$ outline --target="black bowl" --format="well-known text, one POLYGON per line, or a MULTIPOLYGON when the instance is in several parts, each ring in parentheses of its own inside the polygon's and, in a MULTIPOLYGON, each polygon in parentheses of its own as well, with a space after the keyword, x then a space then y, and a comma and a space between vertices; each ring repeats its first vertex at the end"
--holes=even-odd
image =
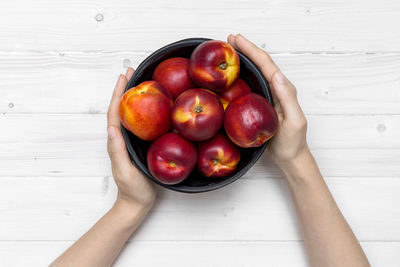
MULTIPOLYGON (((223 178, 209 178, 202 175, 195 170, 191 174, 188 178, 179 184, 171 185, 166 185, 159 182, 151 175, 147 166, 147 152, 151 143, 140 139, 127 130, 121 125, 123 134, 130 157, 139 169, 152 181, 166 188, 180 192, 193 193, 205 192, 217 189, 233 182, 238 179, 243 175, 253 166, 263 153, 266 147, 268 142, 260 147, 241 149, 241 159, 237 168, 234 173, 227 177, 223 178)), ((138 67, 126 87, 125 91, 147 80, 151 80, 153 72, 157 65, 165 59, 173 57, 184 57, 189 58, 193 50, 200 44, 211 39, 201 38, 188 38, 165 46, 153 53, 142 62, 138 67)), ((253 92, 263 95, 271 103, 269 87, 267 82, 259 69, 242 53, 238 52, 240 59, 240 77, 252 88, 253 92)))

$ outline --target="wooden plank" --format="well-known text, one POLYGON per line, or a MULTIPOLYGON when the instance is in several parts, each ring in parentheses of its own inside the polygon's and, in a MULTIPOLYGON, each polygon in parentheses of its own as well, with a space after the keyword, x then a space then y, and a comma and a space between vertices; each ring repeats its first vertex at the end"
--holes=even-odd
MULTIPOLYGON (((308 138, 309 146, 316 149, 335 148, 358 148, 381 149, 395 149, 400 148, 400 141, 398 137, 400 133, 400 115, 357 115, 352 116, 342 115, 329 116, 321 115, 307 115, 308 125, 308 138)), ((105 128, 107 123, 105 114, 7 114, 5 115, 0 115, 0 144, 14 143, 39 143, 41 144, 63 142, 86 142, 97 141, 102 142, 106 137, 106 133, 105 128)))
MULTIPOLYGON (((47 145, 40 144, 26 145, 23 150, 13 151, 15 145, 1 145, 5 150, 0 151, 0 176, 46 176, 50 177, 59 176, 111 176, 110 163, 105 148, 105 143, 89 142, 91 143, 77 143, 72 145, 67 143, 47 145)), ((400 150, 350 149, 313 149, 312 152, 316 159, 323 176, 356 177, 360 177, 364 176, 371 177, 379 176, 384 177, 396 177, 400 176, 399 160, 400 156, 400 150)), ((249 179, 276 178, 281 177, 281 173, 265 153, 260 159, 244 177, 249 179)))
MULTIPOLYGON (((88 53, 25 52, 0 52, 0 86, 2 94, 0 101, 0 112, 5 113, 106 113, 113 88, 119 73, 124 71, 124 65, 137 66, 149 53, 98 53, 94 52, 88 53)), ((399 92, 400 84, 400 54, 276 54, 272 55, 282 69, 298 88, 298 95, 305 113, 310 114, 400 114, 400 96, 399 92)))
POLYGON ((189 37, 207 37, 225 39, 227 34, 240 32, 244 33, 258 44, 262 44, 272 51, 378 51, 399 50, 400 35, 397 27, 400 23, 400 3, 396 0, 385 0, 378 2, 370 0, 312 1, 300 2, 293 0, 274 2, 257 0, 249 1, 238 0, 234 1, 217 1, 207 0, 199 2, 174 0, 167 3, 161 0, 147 1, 101 1, 89 0, 85 1, 47 0, 36 1, 34 5, 28 0, 2 1, 0 5, 0 50, 128 50, 132 51, 153 50, 170 42, 189 37))
MULTIPOLYGON (((185 194, 159 189, 159 198, 153 210, 143 225, 135 235, 133 240, 172 241, 180 240, 193 241, 212 241, 223 240, 228 241, 251 240, 266 241, 270 240, 287 241, 301 241, 294 209, 288 188, 284 179, 240 179, 234 183, 217 191, 201 194, 185 194)), ((25 177, 0 178, 0 240, 6 241, 17 240, 75 240, 94 224, 111 206, 116 197, 116 186, 110 177, 25 177)), ((351 178, 326 178, 327 182, 342 211, 359 239, 363 241, 400 241, 400 211, 399 202, 400 178, 351 178)))
MULTIPOLYGON (((0 116, 0 176, 107 176, 111 175, 108 156, 106 150, 106 118, 104 114, 8 114, 0 116)), ((400 116, 308 116, 309 124, 309 143, 324 175, 329 176, 400 176, 399 160, 400 156, 400 142, 398 138, 400 131, 400 116)), ((245 177, 280 177, 280 172, 265 154, 245 177)))
POLYGON ((313 115, 307 115, 308 129, 307 133, 308 142, 311 148, 332 148, 330 149, 344 148, 348 149, 355 148, 383 149, 389 149, 400 148, 400 141, 398 137, 400 134, 400 116, 394 115, 350 116, 335 116, 313 115))
POLYGON ((124 64, 136 66, 149 54, 139 53, 132 54, 128 53, 76 53, 70 54, 46 52, 38 53, 0 52, 0 86, 3 96, 0 101, 0 112, 35 113, 106 113, 114 86, 119 74, 124 71, 124 64))
MULTIPOLYGON (((304 250, 304 245, 299 242, 129 242, 113 266, 119 267, 128 266, 157 266, 161 264, 166 267, 172 267, 187 266, 189 261, 191 267, 217 266, 221 267, 266 266, 278 266, 287 267, 291 266, 302 267, 308 266, 304 250)), ((0 263, 5 266, 46 266, 64 251, 73 242, 1 242, 0 247, 0 263), (25 254, 22 258, 21 253, 25 254)), ((377 242, 362 242, 361 244, 367 255, 373 267, 397 267, 400 260, 399 252, 400 243, 396 242, 387 243, 377 242)))

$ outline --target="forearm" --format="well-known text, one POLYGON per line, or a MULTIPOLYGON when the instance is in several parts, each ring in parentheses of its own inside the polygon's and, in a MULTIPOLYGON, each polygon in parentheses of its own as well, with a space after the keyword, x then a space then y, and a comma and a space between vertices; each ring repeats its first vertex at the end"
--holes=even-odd
POLYGON ((114 205, 93 227, 57 259, 50 265, 55 267, 68 266, 74 266, 78 267, 89 266, 110 266, 113 262, 128 239, 144 219, 149 209, 144 207, 131 205, 119 199, 114 205))
POLYGON ((311 153, 307 150, 294 161, 282 168, 290 187, 301 226, 304 240, 310 260, 311 266, 338 267, 336 266, 344 267, 348 266, 355 267, 363 267, 370 266, 366 257, 351 229, 344 218, 323 179, 315 161, 311 153))

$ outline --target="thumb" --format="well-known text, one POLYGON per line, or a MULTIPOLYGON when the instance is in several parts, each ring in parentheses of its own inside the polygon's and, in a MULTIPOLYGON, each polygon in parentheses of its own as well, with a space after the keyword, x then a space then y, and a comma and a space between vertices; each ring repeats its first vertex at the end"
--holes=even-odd
POLYGON ((130 170, 132 164, 127 151, 121 130, 114 126, 108 126, 107 130, 108 134, 107 149, 111 160, 113 172, 116 172, 116 174, 123 174, 130 170))
POLYGON ((277 99, 279 103, 283 113, 285 119, 294 119, 298 118, 302 115, 302 111, 298 102, 297 97, 296 89, 290 81, 284 76, 280 70, 278 70, 273 74, 272 79, 272 84, 271 89, 273 90, 273 94, 277 99))

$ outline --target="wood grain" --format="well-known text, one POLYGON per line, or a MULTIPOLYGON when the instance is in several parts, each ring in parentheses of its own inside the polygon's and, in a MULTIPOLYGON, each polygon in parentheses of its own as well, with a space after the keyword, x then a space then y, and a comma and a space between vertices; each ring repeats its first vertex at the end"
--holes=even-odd
MULTIPOLYGON (((122 52, 118 53, 84 52, 0 52, 0 88, 3 97, 0 98, 0 112, 5 113, 84 113, 89 114, 106 112, 113 89, 119 73, 125 72, 124 66, 130 65, 136 67, 149 53, 134 53, 122 52)), ((273 54, 272 56, 287 76, 297 86, 299 99, 305 114, 400 114, 400 54, 367 54, 363 53, 351 54, 273 54)))
MULTIPOLYGON (((211 241, 225 240, 230 241, 296 241, 301 240, 298 230, 295 212, 286 182, 282 179, 265 179, 241 179, 223 189, 203 194, 185 194, 159 189, 159 198, 154 208, 138 232, 133 236, 134 240, 158 241, 162 240, 211 241)), ((116 187, 111 177, 2 177, 0 181, 0 240, 75 240, 100 218, 112 205, 116 196, 116 187)), ((400 241, 400 207, 393 203, 399 203, 400 178, 363 178, 335 177, 326 180, 343 213, 359 239, 363 241, 400 241)))
MULTIPOLYGON (((114 265, 115 267, 126 266, 136 266, 145 267, 162 265, 168 267, 187 266, 189 262, 191 267, 206 267, 257 266, 304 267, 308 266, 304 253, 304 247, 302 243, 296 242, 178 242, 139 242, 128 243, 114 265)), ((72 242, 36 242, 0 242, 0 263, 5 266, 46 266, 65 250, 72 242), (23 250, 24 256, 20 257, 23 250)), ((375 242, 360 242, 368 257, 373 267, 398 267, 400 243, 396 242, 385 243, 375 242)))
POLYGON ((277 2, 254 0, 250 2, 241 0, 219 1, 206 0, 202 1, 170 1, 154 0, 145 2, 137 0, 133 1, 121 0, 117 1, 105 0, 101 1, 89 0, 81 1, 53 0, 44 0, 32 2, 27 0, 1 1, 0 9, 0 50, 75 50, 152 51, 168 43, 187 37, 205 37, 225 39, 228 33, 244 33, 259 45, 263 45, 271 51, 399 51, 400 34, 398 28, 400 21, 400 3, 396 0, 385 0, 377 2, 372 0, 306 1, 289 0, 277 2))
MULTIPOLYGON (((106 150, 106 116, 102 114, 8 114, 0 116, 0 176, 111 176, 110 164, 106 150)), ((400 142, 398 138, 400 131, 400 116, 308 116, 309 124, 309 142, 322 172, 326 176, 371 176, 394 177, 400 176, 399 160, 400 156, 400 142)), ((245 177, 281 177, 280 172, 265 154, 245 177)))
MULTIPOLYGON (((116 79, 129 66, 136 67, 152 52, 164 45, 187 37, 207 37, 224 40, 228 34, 240 32, 269 52, 285 74, 297 86, 299 100, 308 120, 309 127, 308 136, 309 144, 332 192, 374 267, 398 267, 400 260, 400 194, 400 30, 400 2, 396 0, 348 0, 326 1, 309 0, 251 1, 238 0, 204 1, 74 0, 5 0, 0 2, 0 266, 46 266, 100 218, 111 207, 116 195, 116 188, 111 175, 110 164, 106 151, 105 115, 116 79)), ((265 154, 246 175, 236 182, 218 191, 195 195, 180 194, 158 188, 159 200, 140 230, 132 237, 115 266, 160 266, 190 266, 308 266, 289 192, 280 172, 265 154)))

